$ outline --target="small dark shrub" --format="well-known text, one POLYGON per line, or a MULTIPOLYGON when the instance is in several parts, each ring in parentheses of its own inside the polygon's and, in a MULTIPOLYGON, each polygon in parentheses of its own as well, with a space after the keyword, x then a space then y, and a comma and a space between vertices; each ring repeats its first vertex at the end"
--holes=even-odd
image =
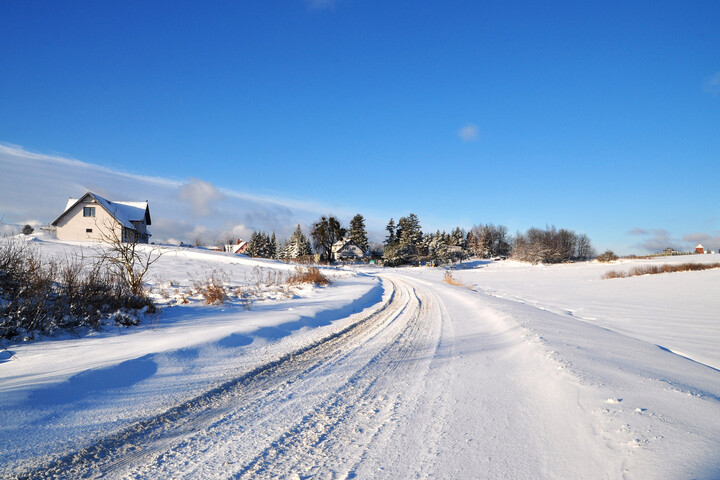
POLYGON ((614 261, 618 259, 618 256, 611 250, 607 250, 602 254, 597 257, 598 262, 609 262, 614 261))

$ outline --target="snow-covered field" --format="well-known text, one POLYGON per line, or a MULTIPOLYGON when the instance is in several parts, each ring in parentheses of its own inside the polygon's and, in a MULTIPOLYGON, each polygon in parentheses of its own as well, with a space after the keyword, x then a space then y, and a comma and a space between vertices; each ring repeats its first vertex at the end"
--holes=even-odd
MULTIPOLYGON (((0 477, 227 478, 720 478, 720 296, 720 270, 602 280, 603 273, 644 263, 718 262, 715 255, 546 266, 501 262, 468 262, 451 272, 465 287, 444 283, 444 268, 355 268, 323 270, 335 282, 327 287, 268 287, 264 281, 294 268, 285 264, 197 250, 170 248, 152 268, 149 282, 154 296, 165 305, 160 315, 139 326, 8 345, 0 354, 0 477), (216 274, 234 293, 251 291, 259 298, 248 311, 237 296, 220 306, 205 306, 192 287, 216 274)), ((87 247, 43 240, 37 244, 46 254, 61 255, 87 247)))

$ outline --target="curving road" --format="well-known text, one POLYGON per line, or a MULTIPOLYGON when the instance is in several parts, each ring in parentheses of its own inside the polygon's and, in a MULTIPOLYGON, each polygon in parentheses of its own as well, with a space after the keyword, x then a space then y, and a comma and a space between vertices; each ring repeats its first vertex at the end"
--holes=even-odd
POLYGON ((622 410, 603 407, 608 397, 596 378, 553 350, 547 340, 523 323, 521 316, 547 315, 546 325, 558 330, 554 316, 448 284, 433 282, 398 273, 381 275, 387 293, 384 301, 344 330, 232 380, 213 390, 40 469, 26 473, 33 478, 226 478, 633 478, 633 467, 641 466, 641 475, 649 473, 642 461, 648 454, 632 443, 643 436, 640 427, 627 423, 627 436, 615 424, 625 422, 622 410))

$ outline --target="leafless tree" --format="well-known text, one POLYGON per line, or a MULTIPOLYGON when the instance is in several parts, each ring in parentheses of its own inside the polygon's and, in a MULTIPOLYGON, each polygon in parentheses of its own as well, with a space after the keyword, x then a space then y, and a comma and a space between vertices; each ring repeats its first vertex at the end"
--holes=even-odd
POLYGON ((96 249, 102 261, 107 264, 113 272, 118 275, 134 295, 140 297, 144 296, 144 281, 151 265, 161 258, 163 252, 159 248, 152 246, 140 246, 137 235, 130 233, 122 236, 122 226, 119 230, 112 225, 106 224, 99 230, 104 246, 96 249))

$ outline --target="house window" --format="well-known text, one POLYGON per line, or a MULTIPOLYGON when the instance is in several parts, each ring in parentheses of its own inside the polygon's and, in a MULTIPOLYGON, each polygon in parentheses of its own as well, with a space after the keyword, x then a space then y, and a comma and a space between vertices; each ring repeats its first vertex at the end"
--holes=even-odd
POLYGON ((83 210, 83 216, 86 217, 95 217, 95 207, 84 207, 83 210))
POLYGON ((92 228, 87 228, 86 231, 86 233, 92 233, 93 229, 92 231, 92 228))

